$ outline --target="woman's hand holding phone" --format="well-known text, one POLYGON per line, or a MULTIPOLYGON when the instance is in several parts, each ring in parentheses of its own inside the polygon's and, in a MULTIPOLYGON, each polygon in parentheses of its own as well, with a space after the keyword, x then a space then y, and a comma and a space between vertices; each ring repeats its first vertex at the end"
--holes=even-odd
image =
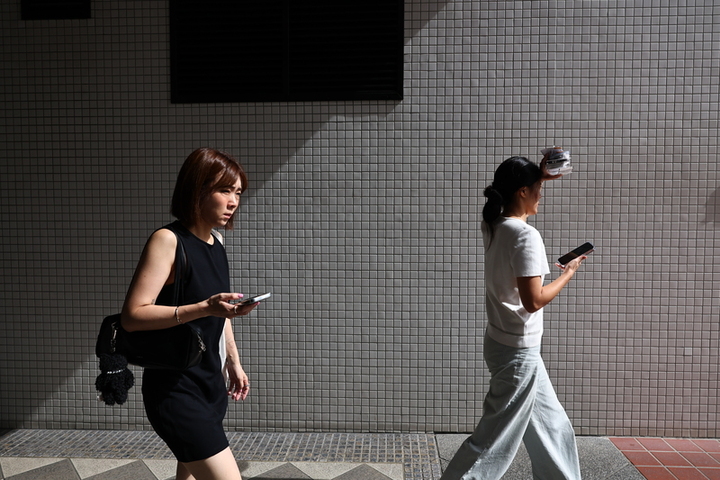
POLYGON ((574 259, 581 258, 580 262, 581 261, 587 258, 588 254, 594 251, 594 246, 591 242, 587 242, 582 245, 574 249, 570 252, 562 256, 557 260, 556 265, 560 268, 564 270, 574 259))
POLYGON ((246 299, 241 300, 237 305, 247 305, 257 303, 270 297, 271 293, 269 292, 264 294, 260 295, 253 296, 246 299))
POLYGON ((556 264, 560 269, 564 271, 573 272, 577 271, 580 265, 584 260, 588 258, 586 255, 581 255, 568 262, 564 266, 557 262, 556 264))
POLYGON ((231 318, 238 316, 246 315, 259 305, 261 301, 270 297, 272 293, 266 293, 261 295, 257 295, 241 300, 233 305, 233 314, 231 318))

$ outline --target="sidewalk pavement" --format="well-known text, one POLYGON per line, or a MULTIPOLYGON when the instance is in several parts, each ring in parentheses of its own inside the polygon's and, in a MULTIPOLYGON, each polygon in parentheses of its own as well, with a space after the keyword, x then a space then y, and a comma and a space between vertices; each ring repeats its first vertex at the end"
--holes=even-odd
MULTIPOLYGON (((468 434, 367 434, 345 433, 274 433, 228 432, 231 447, 237 459, 244 479, 291 480, 438 480, 445 465, 468 434)), ((166 447, 153 432, 139 431, 51 430, 0 430, 0 480, 174 480, 176 462, 166 447)), ((584 480, 644 480, 643 476, 613 444, 610 439, 597 437, 577 437, 584 480)), ((522 448, 503 480, 532 480, 530 464, 526 451, 522 448)))

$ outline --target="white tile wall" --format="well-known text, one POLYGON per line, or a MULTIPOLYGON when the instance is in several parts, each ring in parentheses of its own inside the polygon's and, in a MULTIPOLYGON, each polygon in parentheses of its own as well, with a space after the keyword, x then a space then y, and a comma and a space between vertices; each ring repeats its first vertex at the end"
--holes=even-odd
POLYGON ((547 186, 541 213, 531 221, 544 235, 550 260, 586 239, 598 247, 572 285, 546 310, 545 360, 578 434, 718 437, 719 264, 720 194, 717 160, 720 57, 720 7, 710 3, 627 0, 577 1, 407 1, 405 99, 400 102, 364 102, 173 105, 169 104, 168 1, 93 1, 91 20, 20 22, 18 1, 0 0, 0 271, 0 427, 148 429, 137 387, 126 406, 110 408, 95 402, 93 343, 100 318, 118 310, 145 239, 152 230, 170 221, 169 201, 177 169, 189 152, 202 145, 224 149, 241 159, 253 183, 241 209, 238 228, 227 235, 235 289, 249 294, 272 289, 274 298, 234 327, 254 389, 248 401, 231 407, 226 421, 230 429, 265 431, 470 431, 479 417, 488 379, 481 355, 484 326, 483 253, 478 231, 483 190, 500 160, 517 153, 539 161, 539 149, 556 144, 572 150, 575 173, 547 186))

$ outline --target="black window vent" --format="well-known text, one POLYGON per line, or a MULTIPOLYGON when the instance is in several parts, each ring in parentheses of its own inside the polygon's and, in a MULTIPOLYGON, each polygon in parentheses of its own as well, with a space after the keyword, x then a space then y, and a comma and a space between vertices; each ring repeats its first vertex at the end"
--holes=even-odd
POLYGON ((170 0, 171 72, 172 103, 350 100, 390 100, 403 98, 403 2, 399 0, 365 0, 358 2, 343 0, 282 0, 278 1, 212 0, 170 0))
POLYGON ((91 18, 91 13, 90 0, 21 0, 21 20, 28 20, 67 19, 86 19, 91 18))

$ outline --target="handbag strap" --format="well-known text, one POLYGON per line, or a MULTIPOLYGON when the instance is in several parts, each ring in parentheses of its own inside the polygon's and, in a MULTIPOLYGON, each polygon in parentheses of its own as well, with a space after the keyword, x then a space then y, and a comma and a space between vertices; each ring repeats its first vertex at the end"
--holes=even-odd
MULTIPOLYGON (((181 306, 181 301, 183 297, 183 286, 182 279, 187 267, 187 256, 181 237, 173 230, 172 230, 177 239, 177 245, 175 259, 175 276, 173 294, 173 301, 176 306, 181 306)), ((182 323, 182 325, 186 326, 196 335, 199 346, 202 352, 206 352, 206 347, 202 335, 198 329, 189 323, 182 323)))
POLYGON ((175 234, 177 241, 177 245, 175 259, 175 271, 173 293, 173 304, 180 307, 183 296, 183 286, 182 282, 183 276, 187 267, 187 257, 181 237, 174 230, 170 230, 175 234))

